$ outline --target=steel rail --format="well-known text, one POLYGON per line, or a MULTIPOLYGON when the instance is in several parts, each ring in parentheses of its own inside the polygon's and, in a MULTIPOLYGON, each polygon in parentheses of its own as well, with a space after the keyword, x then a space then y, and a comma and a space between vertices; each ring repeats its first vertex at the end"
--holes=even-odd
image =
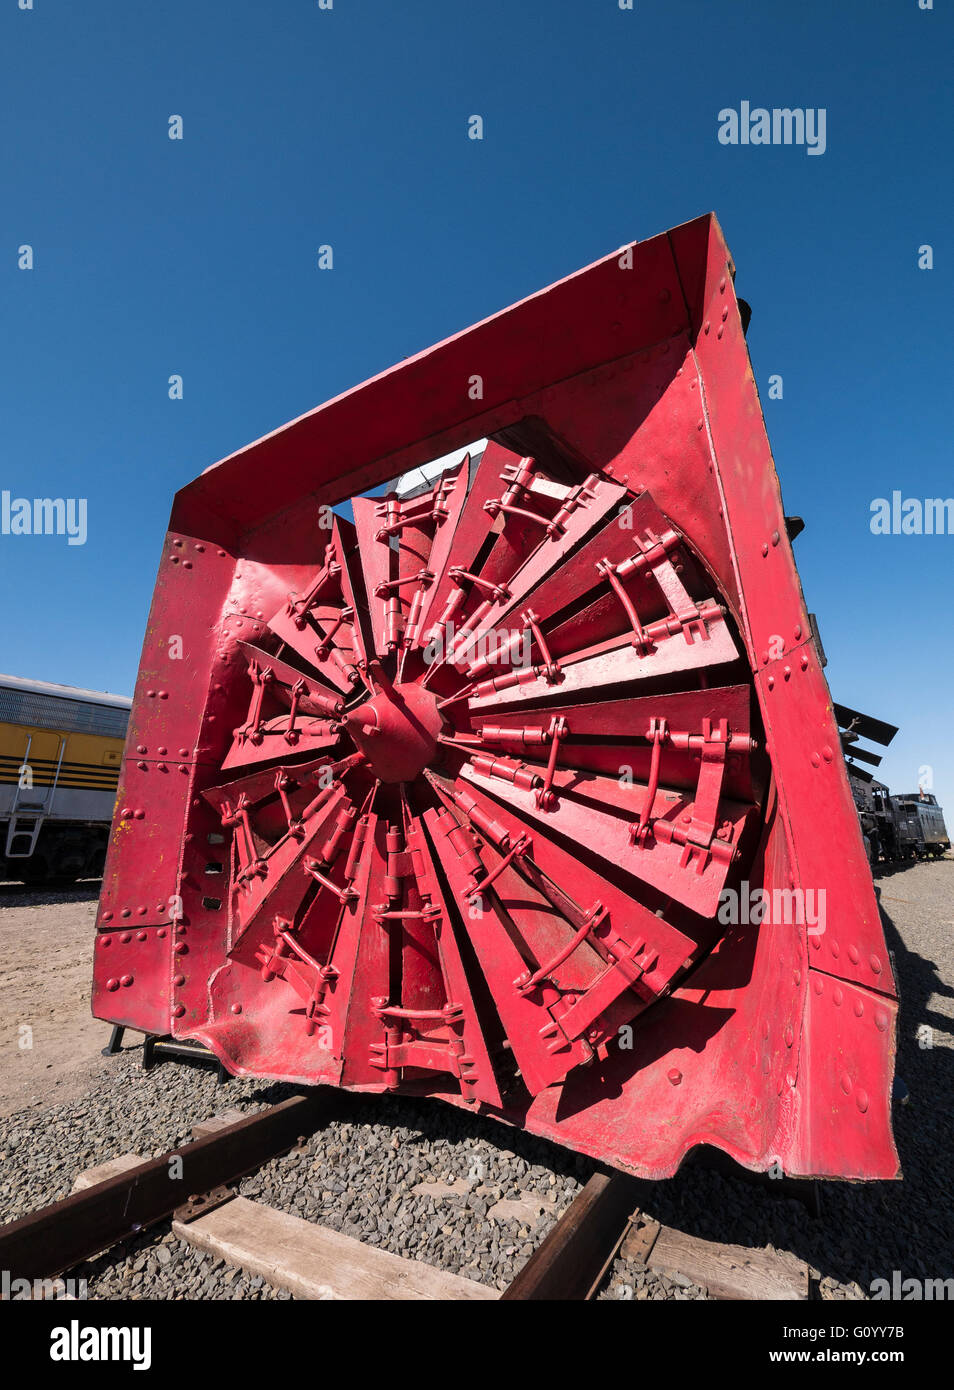
POLYGON ((158 1157, 0 1227, 0 1266, 12 1278, 49 1279, 168 1216, 189 1199, 238 1179, 295 1145, 329 1109, 329 1093, 323 1089, 290 1099, 246 1117, 207 1136, 185 1144, 158 1157))
POLYGON ((593 1297, 622 1241, 637 1203, 637 1186, 633 1179, 620 1172, 596 1172, 589 1180, 501 1296, 501 1301, 584 1301, 593 1297))

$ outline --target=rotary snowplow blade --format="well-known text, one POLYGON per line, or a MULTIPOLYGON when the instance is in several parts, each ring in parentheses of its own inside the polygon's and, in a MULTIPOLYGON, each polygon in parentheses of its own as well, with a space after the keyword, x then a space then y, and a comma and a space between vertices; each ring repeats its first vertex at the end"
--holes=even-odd
POLYGON ((751 1169, 862 1179, 898 1176, 890 1120, 896 993, 828 692, 799 585, 720 226, 708 216, 614 254, 313 411, 218 464, 177 494, 145 641, 97 926, 93 1013, 116 1024, 203 1040, 233 1073, 428 1095, 480 1110, 645 1177, 670 1176, 693 1145, 714 1144, 751 1169), (419 490, 360 495, 486 435, 491 443, 419 490))

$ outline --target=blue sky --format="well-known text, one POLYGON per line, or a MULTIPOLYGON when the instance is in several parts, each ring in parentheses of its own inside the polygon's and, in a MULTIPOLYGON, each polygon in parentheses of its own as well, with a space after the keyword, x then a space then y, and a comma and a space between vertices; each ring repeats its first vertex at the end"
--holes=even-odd
POLYGON ((947 0, 924 12, 915 0, 806 0, 796 5, 700 0, 637 0, 631 13, 612 0, 335 0, 330 12, 311 0, 35 0, 32 12, 5 0, 0 17, 2 136, 2 487, 19 494, 88 498, 89 536, 82 548, 57 537, 0 537, 0 670, 130 693, 173 491, 215 460, 357 382, 614 249, 715 209, 738 264, 737 290, 755 309, 748 339, 788 511, 807 519, 795 548, 809 605, 819 616, 835 698, 902 726, 883 768, 894 789, 912 789, 925 763, 954 814, 950 597, 954 536, 872 536, 871 498, 954 496, 950 404, 952 20, 947 0), (827 149, 720 145, 717 112, 741 104, 827 109, 827 149), (334 272, 316 270, 316 248, 334 245, 334 272), (486 126, 482 143, 467 139, 467 118, 479 112, 486 126), (183 116, 184 140, 166 138, 171 114, 183 116), (170 374, 183 375, 184 399, 168 400, 170 374), (17 268, 20 245, 34 247, 34 270, 17 268), (917 268, 920 245, 934 246, 934 269, 917 268), (783 375, 784 399, 767 399, 771 374, 783 375))

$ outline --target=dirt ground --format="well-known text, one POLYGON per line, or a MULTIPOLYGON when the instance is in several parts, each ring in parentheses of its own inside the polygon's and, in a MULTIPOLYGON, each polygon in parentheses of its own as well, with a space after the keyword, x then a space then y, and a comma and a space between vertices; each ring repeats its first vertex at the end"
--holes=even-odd
MULTIPOLYGON (((109 1039, 110 1027, 90 1015, 91 954, 99 883, 91 881, 61 892, 31 892, 18 885, 0 883, 0 1117, 37 1105, 57 1104, 84 1093, 107 1064, 100 1051, 109 1039)), ((884 872, 875 879, 890 949, 895 950, 902 996, 899 1074, 911 1069, 911 1054, 904 1054, 924 1024, 932 1029, 934 1047, 954 1048, 954 859, 950 854, 940 862, 928 861, 884 872)), ((126 1035, 126 1046, 141 1040, 132 1031, 126 1035)))
POLYGON ((90 996, 95 912, 100 883, 91 881, 60 892, 30 892, 20 885, 0 884, 0 1117, 31 1107, 59 1103, 84 1093, 107 1064, 99 1051, 109 1039, 110 1026, 90 1016, 90 996))

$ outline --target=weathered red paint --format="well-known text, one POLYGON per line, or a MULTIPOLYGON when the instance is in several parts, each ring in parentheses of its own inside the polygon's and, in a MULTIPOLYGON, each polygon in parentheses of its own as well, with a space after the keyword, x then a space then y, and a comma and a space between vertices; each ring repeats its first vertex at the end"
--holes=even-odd
POLYGON ((894 984, 825 682, 801 593, 736 301, 730 257, 715 218, 705 217, 606 258, 293 422, 209 470, 177 495, 146 635, 98 920, 93 1013, 114 1022, 204 1040, 234 1073, 430 1094, 489 1113, 646 1177, 669 1176, 694 1144, 715 1144, 749 1168, 852 1178, 897 1176, 890 1112, 896 1009, 894 984), (494 436, 476 470, 465 464, 420 498, 355 499, 354 517, 323 530, 319 511, 485 434, 494 436), (826 895, 823 920, 784 921, 792 892, 826 895), (748 891, 776 895, 770 923, 749 920, 748 891), (737 924, 719 920, 727 889, 745 898, 737 924))

